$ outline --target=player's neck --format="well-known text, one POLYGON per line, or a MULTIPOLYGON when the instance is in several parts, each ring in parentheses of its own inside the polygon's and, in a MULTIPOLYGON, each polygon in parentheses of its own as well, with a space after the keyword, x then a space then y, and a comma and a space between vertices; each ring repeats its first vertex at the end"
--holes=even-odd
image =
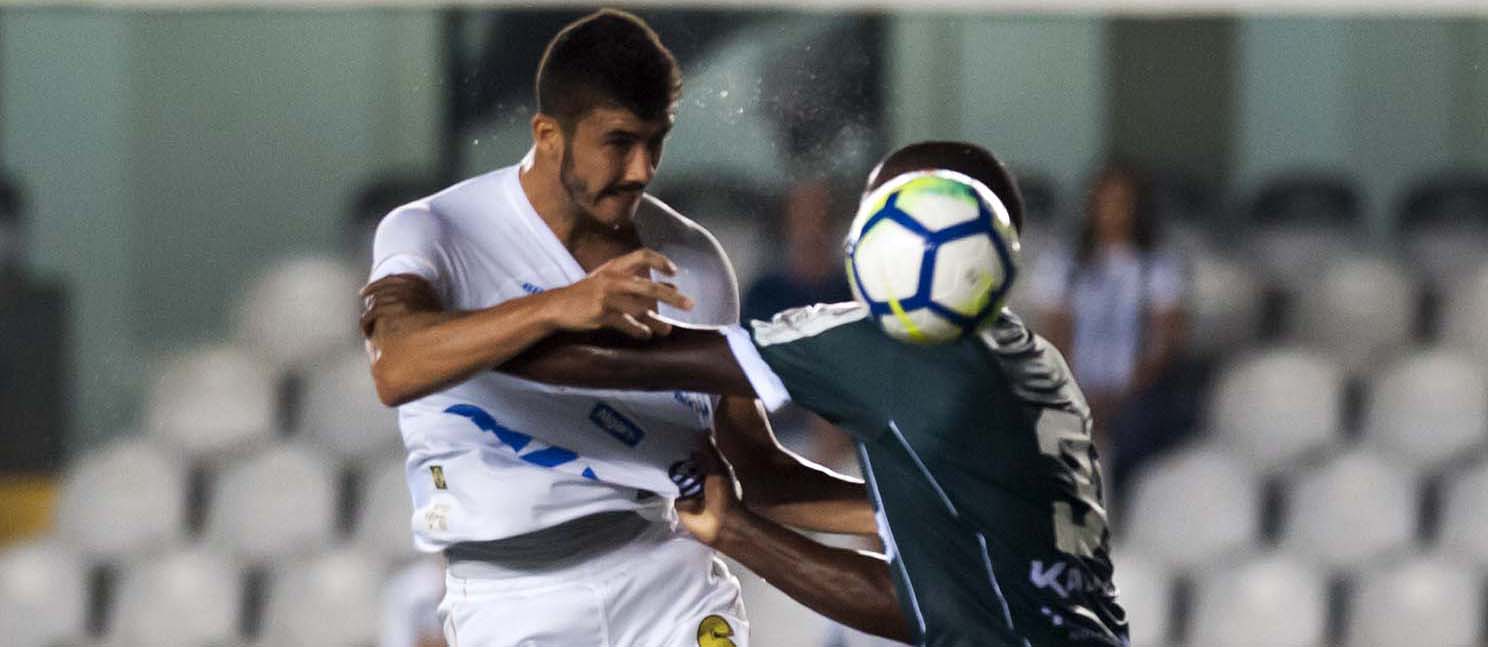
POLYGON ((519 183, 527 199, 539 216, 562 244, 572 252, 575 235, 580 227, 582 214, 576 206, 572 204, 563 188, 556 169, 551 169, 528 153, 519 170, 519 183))

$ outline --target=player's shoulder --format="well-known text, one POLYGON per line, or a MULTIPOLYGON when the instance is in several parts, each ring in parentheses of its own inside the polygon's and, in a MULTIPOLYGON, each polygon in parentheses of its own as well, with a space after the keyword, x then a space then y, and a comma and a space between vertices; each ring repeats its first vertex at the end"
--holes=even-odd
POLYGON ((436 240, 445 238, 454 230, 461 226, 462 214, 470 211, 468 205, 494 202, 495 198, 505 193, 511 183, 508 175, 515 173, 515 167, 507 167, 463 180, 428 196, 424 196, 393 209, 380 221, 377 236, 416 237, 436 240))
POLYGON ((755 320, 751 322, 754 332, 755 343, 761 347, 795 342, 820 336, 837 329, 866 320, 868 316, 868 309, 855 301, 827 304, 819 304, 789 309, 778 313, 768 321, 755 320))

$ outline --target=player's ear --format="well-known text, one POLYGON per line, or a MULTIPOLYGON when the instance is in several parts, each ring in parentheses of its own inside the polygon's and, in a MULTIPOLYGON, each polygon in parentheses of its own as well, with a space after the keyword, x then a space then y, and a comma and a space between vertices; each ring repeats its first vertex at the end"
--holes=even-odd
POLYGON ((531 124, 534 145, 541 154, 556 158, 559 154, 563 147, 563 134, 561 126, 556 118, 542 113, 537 113, 532 117, 531 124))

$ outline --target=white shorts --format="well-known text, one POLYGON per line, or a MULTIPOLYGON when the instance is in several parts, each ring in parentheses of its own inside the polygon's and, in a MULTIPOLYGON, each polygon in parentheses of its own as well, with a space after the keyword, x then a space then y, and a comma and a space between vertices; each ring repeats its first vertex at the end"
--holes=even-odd
POLYGON ((446 593, 439 609, 449 647, 749 647, 748 632, 738 581, 711 549, 669 529, 666 524, 656 524, 622 547, 579 564, 543 574, 485 579, 446 576, 446 593))

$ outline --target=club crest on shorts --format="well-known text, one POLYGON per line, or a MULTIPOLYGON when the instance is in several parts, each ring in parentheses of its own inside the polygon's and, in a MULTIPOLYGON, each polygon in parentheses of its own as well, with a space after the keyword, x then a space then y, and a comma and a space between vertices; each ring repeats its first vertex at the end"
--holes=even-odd
POLYGON ((447 490, 447 484, 442 466, 436 465, 432 465, 430 470, 434 485, 437 490, 447 490))
POLYGON ((733 629, 726 619, 719 615, 709 615, 704 618, 699 625, 697 635, 697 641, 698 647, 737 647, 736 643, 730 639, 735 634, 733 629))

